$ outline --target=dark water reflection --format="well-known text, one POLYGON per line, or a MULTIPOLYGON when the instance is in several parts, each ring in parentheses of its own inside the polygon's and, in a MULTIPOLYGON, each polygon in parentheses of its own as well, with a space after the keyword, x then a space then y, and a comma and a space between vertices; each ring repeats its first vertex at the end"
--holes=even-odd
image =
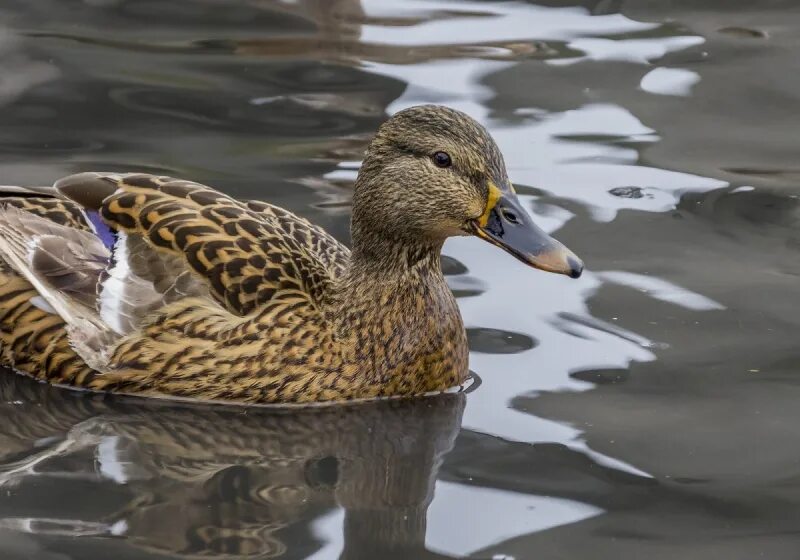
POLYGON ((528 2, 421 0, 400 3, 376 0, 6 0, 0 9, 0 182, 45 184, 62 175, 91 169, 152 171, 200 180, 239 196, 267 199, 312 219, 347 241, 351 185, 370 134, 389 114, 418 102, 441 102, 467 111, 489 127, 505 154, 517 190, 539 222, 587 260, 588 272, 576 283, 528 270, 485 244, 462 239, 446 244, 444 265, 470 333, 471 365, 483 382, 469 395, 304 412, 222 408, 91 397, 41 386, 13 376, 0 377, 0 557, 13 559, 280 558, 797 558, 800 457, 798 449, 798 257, 799 4, 790 0, 541 0, 528 2))
POLYGON ((2 425, 2 484, 8 491, 1 507, 0 530, 21 530, 37 535, 44 544, 80 558, 106 555, 120 538, 144 557, 165 555, 188 558, 306 558, 328 545, 309 521, 324 517, 335 507, 344 509, 343 558, 359 558, 368 553, 383 558, 432 557, 424 549, 427 511, 440 465, 458 434, 464 402, 463 393, 413 401, 285 411, 251 408, 179 405, 145 400, 77 396, 5 375, 0 388, 2 425))

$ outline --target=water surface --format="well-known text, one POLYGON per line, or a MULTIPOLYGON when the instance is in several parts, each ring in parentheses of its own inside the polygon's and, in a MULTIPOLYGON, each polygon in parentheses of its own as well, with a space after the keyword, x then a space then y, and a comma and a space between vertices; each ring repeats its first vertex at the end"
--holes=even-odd
POLYGON ((397 109, 424 102, 443 103, 468 112, 487 126, 500 144, 517 189, 539 223, 585 259, 588 270, 578 282, 530 270, 487 244, 467 238, 447 242, 445 266, 469 330, 472 367, 482 382, 468 395, 300 412, 201 406, 82 395, 7 375, 0 379, 0 547, 2 558, 56 560, 203 558, 653 558, 797 558, 800 500, 798 303, 800 72, 800 6, 790 0, 543 0, 538 2, 177 0, 8 0, 0 8, 0 182, 7 184, 46 184, 65 174, 89 170, 149 171, 191 178, 243 197, 261 198, 296 211, 348 241, 349 201, 361 154, 375 128, 397 109))

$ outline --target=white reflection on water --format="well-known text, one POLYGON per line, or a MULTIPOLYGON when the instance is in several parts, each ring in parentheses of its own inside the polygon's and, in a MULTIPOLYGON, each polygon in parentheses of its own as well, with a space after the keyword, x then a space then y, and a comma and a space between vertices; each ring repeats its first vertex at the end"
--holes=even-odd
POLYGON ((704 38, 697 36, 686 36, 682 37, 662 37, 650 39, 637 39, 617 40, 594 38, 579 39, 568 43, 568 47, 586 53, 585 56, 547 61, 551 64, 560 65, 571 64, 587 60, 598 61, 617 61, 647 64, 651 60, 662 57, 670 52, 681 50, 704 43, 704 38))
POLYGON ((317 518, 311 524, 311 529, 313 536, 324 544, 320 549, 313 554, 307 557, 306 560, 326 560, 340 557, 344 547, 344 540, 342 528, 344 523, 345 513, 343 509, 334 509, 333 511, 317 518))
MULTIPOLYGON (((436 481, 435 498, 427 511, 426 548, 455 556, 469 555, 498 543, 520 536, 591 518, 602 513, 600 508, 571 500, 477 487, 468 487, 450 482, 436 481)), ((342 528, 344 521, 344 510, 338 509, 316 519, 312 524, 312 530, 315 537, 326 544, 308 559, 319 560, 339 557, 344 546, 342 528)))
POLYGON ((651 71, 643 77, 640 84, 640 88, 644 91, 659 95, 688 96, 691 92, 691 88, 700 81, 700 75, 690 70, 675 68, 667 68, 661 67, 651 71))
POLYGON ((683 193, 705 191, 727 186, 723 181, 641 165, 638 152, 627 146, 658 141, 657 135, 623 107, 607 104, 588 104, 575 109, 553 114, 539 121, 532 121, 525 126, 494 125, 484 118, 483 122, 488 126, 503 151, 512 181, 536 186, 562 197, 575 200, 586 206, 596 221, 612 221, 620 209, 659 212, 672 210, 683 193), (641 190, 641 197, 637 198, 615 196, 608 191, 622 187, 635 187, 641 190), (623 140, 626 146, 618 145, 623 140))
POLYGON ((598 277, 608 282, 633 288, 646 293, 652 298, 679 306, 694 311, 703 311, 724 310, 725 306, 705 296, 690 291, 665 280, 648 276, 622 271, 597 272, 598 277))
POLYGON ((578 7, 549 8, 524 2, 472 2, 461 4, 462 14, 456 14, 458 4, 428 0, 406 0, 399 9, 394 3, 377 0, 361 0, 365 11, 371 17, 407 17, 414 15, 431 18, 436 13, 447 13, 446 17, 424 21, 414 26, 412 33, 406 26, 390 27, 375 25, 365 25, 362 29, 361 41, 397 45, 420 45, 473 44, 532 39, 565 41, 591 35, 613 35, 643 31, 656 28, 657 24, 634 21, 620 14, 590 16, 585 9, 578 7))
POLYGON ((600 514, 604 511, 596 507, 571 500, 476 487, 469 487, 449 482, 437 481, 434 500, 428 510, 428 528, 426 542, 427 548, 457 556, 467 555, 518 536, 546 530, 559 526, 584 520, 600 514))

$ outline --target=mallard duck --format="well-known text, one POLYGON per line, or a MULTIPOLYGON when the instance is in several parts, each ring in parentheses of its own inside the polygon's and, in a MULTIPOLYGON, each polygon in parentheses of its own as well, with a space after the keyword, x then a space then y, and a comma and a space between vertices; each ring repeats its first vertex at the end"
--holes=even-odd
POLYGON ((440 268, 440 252, 447 237, 473 235, 498 246, 532 267, 578 277, 584 265, 572 252, 538 228, 522 207, 509 180, 500 151, 488 132, 466 114, 440 106, 418 106, 399 112, 384 123, 369 146, 354 187, 350 250, 317 226, 285 210, 263 202, 241 202, 196 182, 146 174, 84 173, 60 179, 51 187, 5 187, 0 197, 0 363, 49 383, 95 390, 154 396, 254 403, 302 403, 415 395, 440 391, 463 383, 467 375, 468 346, 459 310, 440 268))

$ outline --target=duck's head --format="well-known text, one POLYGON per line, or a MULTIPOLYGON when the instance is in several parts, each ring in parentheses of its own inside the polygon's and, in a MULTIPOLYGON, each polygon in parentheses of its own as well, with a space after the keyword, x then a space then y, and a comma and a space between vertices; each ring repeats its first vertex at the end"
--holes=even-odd
POLYGON ((355 186, 353 214, 354 249, 365 248, 378 238, 410 243, 426 240, 438 244, 449 236, 474 235, 505 250, 530 266, 577 278, 583 270, 583 263, 576 255, 537 226, 521 204, 508 177, 503 158, 496 144, 485 128, 464 113, 441 106, 425 105, 410 108, 397 113, 382 125, 368 150, 355 186))

